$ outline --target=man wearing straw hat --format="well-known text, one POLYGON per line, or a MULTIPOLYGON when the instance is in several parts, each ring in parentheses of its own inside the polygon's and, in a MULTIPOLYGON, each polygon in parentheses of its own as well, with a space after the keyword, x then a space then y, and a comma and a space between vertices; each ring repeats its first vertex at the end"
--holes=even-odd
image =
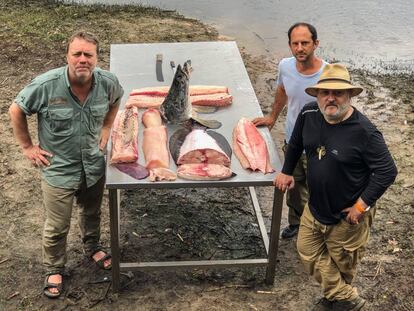
POLYGON ((308 182, 310 197, 302 215, 297 242, 297 248, 305 268, 321 285, 324 297, 314 306, 314 310, 360 310, 366 302, 351 284, 355 276, 357 264, 361 258, 368 240, 375 209, 371 208, 396 178, 397 169, 380 132, 364 115, 351 105, 351 98, 362 93, 362 88, 351 84, 349 73, 345 67, 339 64, 328 65, 324 68, 317 84, 304 90, 310 95, 316 98, 317 102, 310 103, 303 108, 297 119, 288 148, 282 171, 275 178, 274 185, 283 191, 294 187, 293 170, 304 149, 308 163, 308 182))

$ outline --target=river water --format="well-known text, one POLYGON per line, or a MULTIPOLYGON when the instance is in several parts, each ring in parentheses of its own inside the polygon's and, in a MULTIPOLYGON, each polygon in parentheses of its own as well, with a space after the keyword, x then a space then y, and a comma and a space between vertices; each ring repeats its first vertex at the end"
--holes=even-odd
POLYGON ((265 55, 278 58, 290 55, 287 43, 287 29, 296 22, 304 21, 315 25, 321 42, 319 52, 321 56, 329 60, 338 60, 355 66, 369 69, 382 68, 412 71, 414 62, 414 0, 306 0, 261 0, 257 1, 251 0, 131 0, 78 0, 86 4, 98 3, 107 4, 139 4, 159 7, 163 9, 174 10, 188 17, 192 17, 215 26, 221 34, 234 38, 240 46, 244 46, 248 52, 257 55, 265 55))

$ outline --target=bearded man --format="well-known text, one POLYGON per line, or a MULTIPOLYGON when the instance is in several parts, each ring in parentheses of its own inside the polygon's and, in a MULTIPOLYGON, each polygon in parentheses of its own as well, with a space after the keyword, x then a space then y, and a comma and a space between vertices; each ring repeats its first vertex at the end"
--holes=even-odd
POLYGON ((375 210, 374 204, 394 181, 397 174, 397 169, 380 132, 364 115, 351 105, 351 98, 361 93, 363 88, 352 85, 348 71, 345 67, 339 64, 325 65, 325 67, 317 84, 305 90, 311 96, 316 97, 317 101, 306 105, 299 115, 293 131, 282 170, 275 178, 274 185, 282 191, 293 188, 295 183, 292 175, 297 161, 305 150, 308 163, 308 183, 310 196, 301 219, 297 242, 297 250, 306 269, 321 285, 324 297, 315 305, 314 310, 360 310, 366 302, 352 285, 358 263, 362 258, 369 236, 375 210))
POLYGON ((79 208, 79 223, 85 254, 99 266, 104 269, 111 269, 111 256, 100 244, 100 225, 101 205, 105 182, 105 165, 104 150, 123 94, 123 90, 114 74, 96 67, 98 61, 99 45, 97 38, 92 33, 80 31, 76 33, 68 40, 66 57, 67 65, 47 72, 37 77, 19 93, 9 110, 13 130, 17 141, 20 145, 25 156, 32 165, 41 169, 43 204, 46 216, 43 234, 43 262, 46 272, 44 294, 51 299, 61 296, 63 282, 62 278, 66 261, 66 247, 73 202, 76 197, 79 208), (33 144, 29 131, 26 117, 36 113, 38 120, 38 134, 39 144, 33 144))

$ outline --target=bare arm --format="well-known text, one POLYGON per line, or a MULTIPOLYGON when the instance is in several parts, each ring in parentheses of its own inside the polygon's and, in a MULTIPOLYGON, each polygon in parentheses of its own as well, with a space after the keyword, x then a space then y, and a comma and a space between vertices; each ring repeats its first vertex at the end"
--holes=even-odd
POLYGON ((287 95, 285 90, 283 86, 280 84, 277 88, 271 114, 267 116, 259 118, 255 118, 252 122, 257 126, 265 125, 270 129, 268 130, 272 129, 282 110, 287 103, 287 95))
POLYGON ((28 125, 26 116, 19 106, 14 102, 9 109, 9 113, 14 134, 17 141, 21 147, 23 153, 26 157, 33 165, 38 166, 44 166, 51 165, 46 157, 52 157, 52 154, 40 148, 39 145, 33 145, 31 137, 28 129, 28 125))
POLYGON ((119 100, 113 105, 109 105, 109 110, 106 115, 104 121, 103 126, 101 131, 99 147, 101 151, 104 150, 109 139, 110 131, 114 121, 119 108, 120 100, 119 100))

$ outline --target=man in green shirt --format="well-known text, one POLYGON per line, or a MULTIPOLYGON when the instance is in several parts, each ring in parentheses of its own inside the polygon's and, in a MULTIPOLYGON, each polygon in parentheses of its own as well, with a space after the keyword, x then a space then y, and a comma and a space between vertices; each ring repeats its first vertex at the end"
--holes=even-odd
POLYGON ((100 211, 105 181, 105 161, 103 152, 110 134, 110 130, 119 107, 123 91, 116 76, 109 72, 96 67, 98 59, 99 43, 95 36, 87 32, 77 32, 69 39, 67 47, 67 66, 51 70, 37 77, 19 93, 9 110, 13 131, 25 157, 35 166, 42 170, 42 195, 46 216, 43 234, 43 262, 46 269, 46 275, 44 291, 45 295, 52 298, 60 296, 62 289, 62 276, 66 260, 66 242, 69 229, 73 202, 75 197, 79 206, 79 224, 85 251, 101 268, 111 269, 110 255, 100 246, 100 211), (36 113, 38 120, 38 145, 33 144, 29 131, 26 117, 36 113))

